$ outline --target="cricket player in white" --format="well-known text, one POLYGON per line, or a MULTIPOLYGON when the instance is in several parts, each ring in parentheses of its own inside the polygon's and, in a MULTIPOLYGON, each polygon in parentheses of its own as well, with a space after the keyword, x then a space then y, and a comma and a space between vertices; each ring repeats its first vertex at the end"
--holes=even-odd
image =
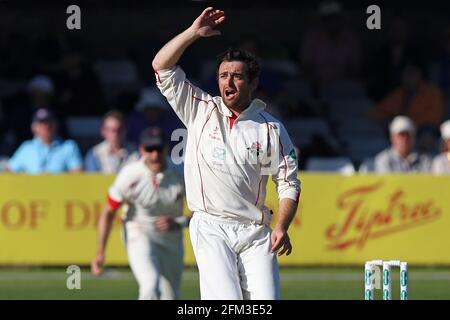
POLYGON ((210 7, 203 11, 190 27, 167 43, 156 55, 152 64, 156 74, 157 85, 172 107, 189 130, 185 158, 185 178, 188 206, 194 214, 190 224, 190 236, 199 270, 201 299, 280 299, 278 262, 276 255, 291 254, 292 247, 287 232, 296 212, 300 194, 300 182, 297 178, 297 164, 295 150, 285 129, 280 122, 265 111, 265 103, 257 99, 252 100, 251 95, 258 85, 259 64, 253 56, 242 50, 229 50, 218 59, 217 77, 221 97, 213 97, 190 83, 181 67, 176 64, 186 48, 199 38, 220 35, 215 27, 225 20, 224 12, 210 7), (272 211, 265 206, 265 191, 269 173, 276 186, 279 197, 278 222, 272 231, 269 226, 272 211))
POLYGON ((142 132, 140 146, 141 159, 123 167, 116 178, 108 193, 108 203, 98 222, 98 252, 91 265, 92 272, 97 276, 101 274, 104 261, 107 242, 115 215, 120 206, 124 206, 124 239, 131 269, 139 285, 139 299, 178 299, 183 265, 182 227, 188 226, 189 218, 182 215, 184 192, 184 181, 176 172, 166 168, 167 147, 160 129, 155 127, 150 127, 142 132))

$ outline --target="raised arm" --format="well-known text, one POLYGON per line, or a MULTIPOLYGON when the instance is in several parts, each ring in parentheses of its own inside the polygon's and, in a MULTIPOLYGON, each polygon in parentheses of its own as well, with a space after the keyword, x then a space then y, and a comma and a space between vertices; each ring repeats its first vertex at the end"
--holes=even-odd
POLYGON ((191 45, 196 40, 201 37, 208 37, 222 34, 219 30, 213 29, 225 20, 224 11, 218 10, 214 10, 213 7, 207 7, 193 23, 190 27, 172 39, 159 50, 152 63, 153 69, 156 71, 169 68, 176 64, 187 47, 191 45))

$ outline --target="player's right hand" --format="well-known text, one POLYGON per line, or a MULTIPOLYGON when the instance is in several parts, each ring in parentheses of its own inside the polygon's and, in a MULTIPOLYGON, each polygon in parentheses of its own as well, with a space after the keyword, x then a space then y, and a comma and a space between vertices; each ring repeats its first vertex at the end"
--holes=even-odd
POLYGON ((191 27, 198 36, 204 37, 208 37, 218 35, 222 33, 218 30, 213 29, 218 25, 221 24, 225 19, 224 11, 220 10, 214 10, 213 7, 207 7, 202 13, 193 23, 191 27))
POLYGON ((95 258, 92 260, 91 265, 91 271, 95 276, 99 276, 103 273, 104 256, 103 254, 97 254, 95 258))
POLYGON ((289 235, 288 237, 287 231, 277 226, 273 229, 273 230, 271 234, 271 240, 272 246, 271 251, 277 253, 279 257, 280 256, 286 253, 287 256, 291 254, 292 250, 292 245, 290 242, 289 235))

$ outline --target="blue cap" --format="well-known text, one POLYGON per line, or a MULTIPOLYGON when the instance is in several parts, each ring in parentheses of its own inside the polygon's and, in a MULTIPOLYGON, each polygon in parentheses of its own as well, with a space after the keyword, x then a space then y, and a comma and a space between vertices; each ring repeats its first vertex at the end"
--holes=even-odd
POLYGON ((164 146, 165 144, 165 139, 164 135, 162 131, 159 127, 148 127, 141 133, 140 138, 140 144, 144 147, 149 147, 164 146))
POLYGON ((53 114, 50 110, 43 108, 39 108, 35 113, 32 119, 32 121, 33 123, 38 122, 48 122, 56 120, 53 114))

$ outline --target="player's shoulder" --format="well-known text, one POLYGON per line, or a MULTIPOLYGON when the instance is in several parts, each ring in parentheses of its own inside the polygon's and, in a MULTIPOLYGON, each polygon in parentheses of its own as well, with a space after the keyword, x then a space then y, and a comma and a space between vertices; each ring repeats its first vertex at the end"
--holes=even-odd
POLYGON ((25 149, 29 148, 34 147, 36 143, 35 144, 35 139, 30 139, 32 140, 27 140, 23 142, 22 143, 20 146, 21 149, 25 149))
POLYGON ((67 140, 60 139, 60 144, 62 148, 69 149, 78 149, 78 145, 76 141, 71 139, 65 139, 67 140))
POLYGON ((393 159, 392 150, 390 147, 381 151, 375 155, 374 160, 376 162, 388 161, 388 159, 389 161, 392 157, 393 159))
POLYGON ((274 116, 270 113, 266 111, 263 111, 259 113, 262 118, 264 123, 270 126, 271 129, 283 131, 283 132, 286 131, 285 127, 281 120, 280 120, 274 116))
POLYGON ((141 175, 142 173, 146 171, 146 167, 144 163, 141 158, 131 161, 122 167, 119 173, 119 174, 128 176, 133 177, 137 175, 141 175))

